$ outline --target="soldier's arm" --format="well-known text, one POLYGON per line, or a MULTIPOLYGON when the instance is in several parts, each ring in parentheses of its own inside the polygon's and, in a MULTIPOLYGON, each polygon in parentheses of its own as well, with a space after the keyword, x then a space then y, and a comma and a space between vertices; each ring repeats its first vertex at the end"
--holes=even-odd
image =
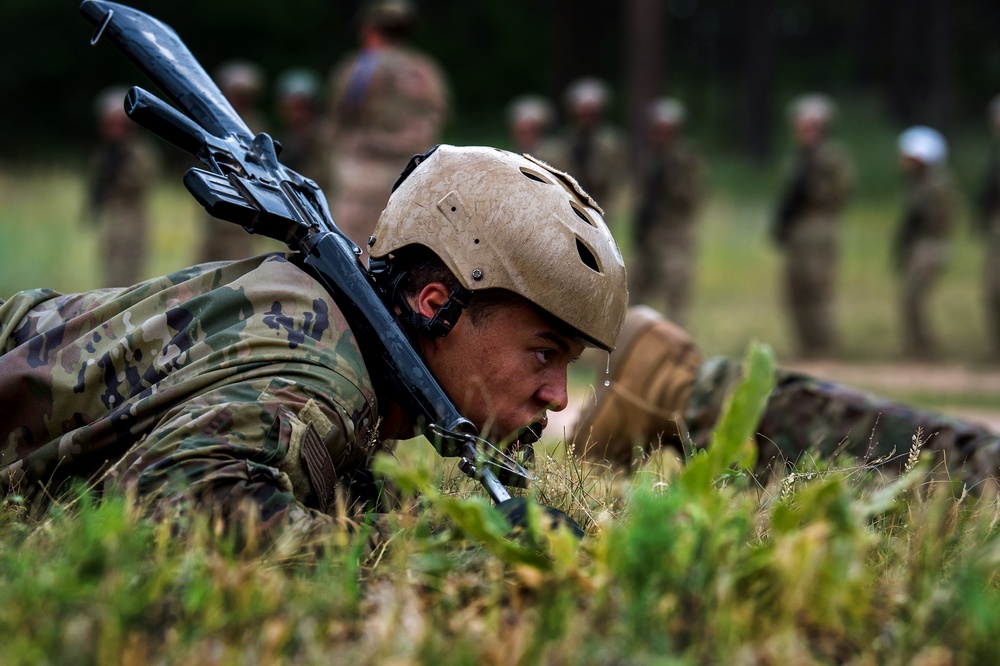
POLYGON ((332 506, 337 477, 368 456, 363 443, 356 442, 345 409, 328 396, 293 380, 276 378, 265 371, 262 378, 225 385, 184 402, 164 415, 155 428, 114 467, 109 482, 133 489, 141 501, 150 502, 157 517, 169 518, 177 514, 202 513, 221 520, 229 528, 238 530, 251 525, 265 543, 290 535, 303 546, 332 535, 338 528, 336 521, 325 512, 332 506))

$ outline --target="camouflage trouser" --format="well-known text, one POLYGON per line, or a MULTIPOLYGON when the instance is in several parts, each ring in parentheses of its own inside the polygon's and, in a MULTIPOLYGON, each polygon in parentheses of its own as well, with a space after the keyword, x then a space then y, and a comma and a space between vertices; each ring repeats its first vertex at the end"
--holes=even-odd
MULTIPOLYGON (((741 362, 718 357, 703 362, 694 342, 686 333, 647 307, 630 308, 617 349, 612 353, 609 386, 598 385, 593 401, 588 399, 571 439, 578 454, 628 469, 635 459, 664 444, 679 445, 686 436, 698 447, 708 446, 726 396, 741 377, 741 362)), ((829 458, 844 453, 866 462, 880 460, 881 468, 896 469, 904 467, 918 427, 924 432, 924 455, 932 454, 947 464, 947 470, 976 484, 1000 477, 1000 437, 982 427, 873 396, 868 393, 798 373, 777 370, 773 390, 757 428, 758 460, 761 471, 809 456, 829 458)))
MULTIPOLYGON (((763 468, 813 455, 825 458, 846 454, 866 462, 882 459, 884 467, 897 471, 906 463, 916 430, 921 429, 925 443, 922 455, 933 454, 951 473, 978 484, 1000 477, 1000 437, 986 428, 874 396, 865 392, 799 373, 778 370, 776 383, 757 428, 758 465, 763 468)), ((703 364, 695 381, 684 416, 691 437, 698 446, 707 445, 720 412, 725 394, 740 379, 741 365, 737 360, 714 358, 703 364)))
POLYGON ((837 256, 836 220, 829 216, 811 215, 798 222, 791 230, 784 249, 786 258, 785 267, 786 295, 800 354, 804 356, 819 356, 835 353, 837 343, 834 316, 834 287, 837 256))
POLYGON ((133 285, 142 278, 148 251, 148 221, 144 207, 137 203, 111 202, 100 212, 100 256, 103 286, 114 287, 124 287, 133 285))
POLYGON ((930 238, 915 240, 908 250, 907 257, 903 270, 902 296, 902 340, 905 354, 916 356, 926 356, 934 353, 936 345, 928 323, 927 302, 932 288, 942 272, 947 258, 948 250, 946 241, 930 238))
POLYGON ((635 246, 636 260, 633 267, 631 288, 634 302, 649 305, 657 309, 665 308, 671 320, 682 326, 686 325, 689 309, 694 263, 694 241, 687 221, 661 221, 663 223, 655 227, 635 246))
MULTIPOLYGON (((989 332, 995 353, 1000 356, 1000 229, 991 231, 987 243, 984 269, 985 277, 985 289, 987 316, 987 320, 990 327, 989 332)), ((995 229, 1000 225, 994 224, 995 229)))

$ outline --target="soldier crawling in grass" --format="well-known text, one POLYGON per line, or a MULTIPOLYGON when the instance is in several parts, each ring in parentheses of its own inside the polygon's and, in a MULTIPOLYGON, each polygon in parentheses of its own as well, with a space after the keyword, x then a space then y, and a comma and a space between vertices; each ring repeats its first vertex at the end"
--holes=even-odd
MULTIPOLYGON (((332 514, 338 485, 366 468, 383 441, 412 437, 416 426, 375 376, 340 308, 293 254, 271 254, 238 261, 201 265, 125 288, 64 295, 43 289, 18 293, 0 304, 0 487, 42 505, 76 478, 100 491, 130 490, 165 517, 197 507, 229 521, 258 518, 267 535, 323 536, 337 526, 332 514)), ((397 277, 393 307, 429 369, 459 409, 487 438, 510 441, 530 425, 545 426, 547 410, 559 411, 567 405, 566 368, 588 345, 610 351, 618 336, 627 304, 625 269, 617 247, 593 200, 568 176, 539 162, 496 149, 441 146, 424 157, 396 187, 376 228, 370 256, 388 261, 397 277), (455 298, 469 305, 448 333, 430 326, 433 317, 455 298)))
MULTIPOLYGON (((686 332, 649 307, 630 307, 616 350, 611 354, 608 385, 598 387, 594 399, 586 404, 571 439, 584 456, 628 471, 634 462, 663 444, 681 448, 686 440, 701 448, 708 444, 727 395, 741 378, 741 363, 728 358, 704 358, 693 339, 686 332)), ((775 385, 756 429, 759 465, 780 467, 808 455, 830 459, 842 453, 863 461, 883 460, 882 470, 900 470, 904 465, 918 429, 923 433, 925 453, 935 456, 946 471, 977 488, 995 487, 1000 474, 1000 437, 986 428, 870 395, 865 392, 797 372, 777 370, 775 385)))

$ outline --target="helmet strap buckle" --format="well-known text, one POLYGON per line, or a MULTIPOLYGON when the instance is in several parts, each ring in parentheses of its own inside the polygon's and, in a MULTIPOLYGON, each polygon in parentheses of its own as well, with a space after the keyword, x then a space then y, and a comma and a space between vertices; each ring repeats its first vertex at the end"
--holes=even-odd
POLYGON ((426 322, 424 331, 427 336, 441 338, 446 336, 457 322, 463 311, 468 305, 473 292, 460 285, 452 289, 448 299, 430 320, 421 316, 426 322))
MULTIPOLYGON (((405 297, 401 286, 407 278, 409 272, 395 270, 391 262, 379 259, 377 265, 372 265, 372 272, 377 281, 386 284, 386 290, 391 296, 391 301, 399 310, 399 319, 406 329, 414 334, 430 338, 443 338, 450 332, 469 303, 473 295, 472 291, 460 285, 456 286, 449 294, 448 300, 439 308, 431 319, 415 311, 405 297)), ((376 260, 372 259, 369 264, 375 264, 376 260)))

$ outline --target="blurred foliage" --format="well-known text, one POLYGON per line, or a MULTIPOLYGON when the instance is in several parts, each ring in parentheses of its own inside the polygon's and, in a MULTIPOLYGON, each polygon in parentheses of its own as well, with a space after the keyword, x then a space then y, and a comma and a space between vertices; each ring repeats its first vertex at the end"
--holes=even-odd
MULTIPOLYGON (((418 3, 422 17, 415 43, 440 60, 453 86, 456 110, 449 131, 451 141, 492 130, 502 137, 502 109, 517 93, 536 92, 558 99, 567 81, 592 73, 609 79, 616 91, 614 118, 623 118, 623 64, 622 4, 593 0, 514 0, 484 3, 438 0, 418 3)), ((0 110, 0 122, 17 130, 7 135, 0 159, 74 156, 90 141, 93 99, 102 88, 113 83, 144 83, 134 69, 108 44, 89 47, 90 26, 79 16, 76 0, 5 0, 0 7, 0 82, 7 103, 0 110)), ((807 88, 871 98, 884 107, 897 69, 898 16, 912 8, 909 2, 769 0, 768 39, 774 51, 772 110, 777 119, 788 97, 807 88)), ((291 3, 225 0, 206 3, 193 0, 136 0, 132 4, 173 26, 209 71, 227 58, 242 57, 260 62, 272 80, 287 67, 304 66, 325 74, 340 57, 355 47, 355 19, 361 0, 296 0, 291 3)), ((720 0, 662 0, 668 4, 664 58, 668 65, 663 88, 690 101, 692 125, 721 146, 738 140, 743 96, 747 1, 720 0)), ((950 8, 951 38, 943 57, 949 77, 953 117, 979 120, 1000 79, 1000 43, 991 37, 1000 31, 1000 5, 990 0, 967 0, 950 8)), ((926 80, 931 64, 916 57, 913 75, 918 86, 926 80)), ((913 35, 918 54, 929 50, 924 33, 913 35)), ((928 121, 921 106, 914 120, 928 121)), ((946 0, 920 0, 922 7, 946 0)))

